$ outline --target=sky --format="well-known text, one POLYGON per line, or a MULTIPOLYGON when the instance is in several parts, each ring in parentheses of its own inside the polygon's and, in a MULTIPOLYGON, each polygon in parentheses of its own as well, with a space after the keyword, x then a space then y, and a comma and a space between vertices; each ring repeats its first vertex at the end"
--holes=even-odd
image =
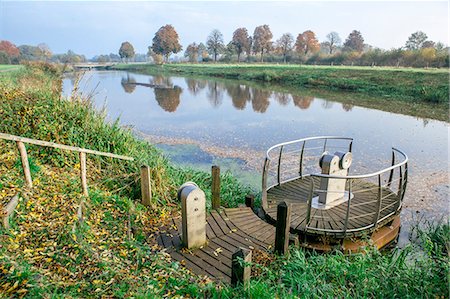
POLYGON ((156 31, 166 24, 172 24, 178 32, 183 49, 191 42, 205 42, 207 36, 214 29, 218 29, 223 33, 226 44, 231 39, 233 31, 240 27, 246 27, 251 35, 256 26, 266 24, 270 26, 275 40, 288 31, 295 37, 300 33, 309 30, 313 30, 320 41, 324 41, 328 32, 337 31, 343 41, 354 28, 361 32, 367 44, 385 49, 396 48, 403 46, 409 35, 418 30, 424 31, 431 40, 449 45, 449 1, 402 1, 398 2, 384 1, 288 1, 230 1, 226 2, 216 1, 139 1, 135 2, 123 1, 18 1, 0 0, 0 40, 9 40, 18 46, 23 44, 36 45, 40 43, 46 43, 54 53, 65 53, 70 49, 89 58, 101 54, 117 53, 122 41, 128 41, 134 46, 136 53, 146 53, 156 31))

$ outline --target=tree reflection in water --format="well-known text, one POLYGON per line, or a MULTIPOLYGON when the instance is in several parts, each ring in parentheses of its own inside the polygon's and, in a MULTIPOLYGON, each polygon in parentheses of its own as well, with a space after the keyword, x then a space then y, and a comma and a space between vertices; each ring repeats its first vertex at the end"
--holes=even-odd
POLYGON ((185 81, 188 89, 193 96, 195 96, 202 90, 206 87, 207 83, 205 80, 198 80, 190 78, 185 78, 185 81))
POLYGON ((136 88, 136 80, 131 76, 127 73, 127 77, 122 77, 121 82, 121 84, 123 88, 126 93, 133 93, 136 88))
POLYGON ((226 88, 228 95, 231 97, 233 106, 237 109, 240 110, 244 110, 246 106, 246 102, 251 100, 251 96, 250 89, 248 86, 235 84, 227 84, 225 88, 226 88))
POLYGON ((283 106, 287 106, 290 103, 291 99, 291 95, 286 93, 279 92, 273 93, 276 100, 279 104, 283 106))
POLYGON ((149 80, 150 84, 154 85, 155 87, 166 88, 172 88, 173 86, 173 84, 171 78, 172 77, 168 77, 160 75, 155 75, 150 78, 149 80))
POLYGON ((267 109, 269 107, 270 103, 269 99, 273 92, 269 91, 260 89, 253 89, 252 92, 252 107, 255 112, 264 113, 267 109))
POLYGON ((180 103, 180 96, 182 92, 182 88, 178 86, 174 86, 171 88, 165 88, 155 87, 154 90, 155 98, 158 103, 158 105, 162 108, 167 112, 175 112, 180 103))
POLYGON ((354 106, 354 105, 347 103, 342 103, 342 107, 344 111, 345 110, 347 112, 351 111, 354 106))
POLYGON ((212 106, 215 108, 219 107, 222 103, 223 99, 223 86, 220 86, 218 82, 212 81, 208 81, 208 90, 207 97, 212 106))
POLYGON ((293 101, 295 106, 299 107, 300 109, 305 110, 309 108, 314 99, 314 97, 308 96, 304 96, 292 95, 293 101))

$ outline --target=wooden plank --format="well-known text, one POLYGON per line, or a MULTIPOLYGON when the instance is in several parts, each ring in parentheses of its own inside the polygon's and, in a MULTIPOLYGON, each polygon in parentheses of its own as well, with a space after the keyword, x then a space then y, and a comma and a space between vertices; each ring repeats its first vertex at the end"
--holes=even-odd
POLYGON ((86 155, 84 152, 80 152, 79 154, 80 162, 80 173, 82 189, 83 195, 87 197, 89 196, 87 184, 87 176, 86 159, 86 155))
POLYGON ((25 146, 22 141, 16 141, 17 144, 21 158, 23 172, 24 172, 26 187, 28 188, 32 188, 32 181, 29 163, 28 160, 28 158, 25 146))
POLYGON ((146 165, 142 165, 144 166, 141 166, 141 190, 142 204, 148 207, 152 205, 151 181, 150 172, 150 167, 146 165))
POLYGON ((126 156, 109 153, 103 152, 82 148, 71 146, 64 145, 51 142, 44 141, 33 139, 18 136, 2 133, 0 133, 0 139, 2 139, 31 144, 55 148, 72 151, 81 152, 103 156, 120 159, 125 160, 133 161, 134 158, 126 156))
POLYGON ((208 239, 212 239, 216 237, 215 233, 214 232, 211 227, 210 223, 208 222, 207 221, 206 228, 206 234, 208 239))
POLYGON ((195 264, 193 263, 177 252, 175 251, 174 251, 170 253, 170 256, 175 260, 179 262, 196 274, 198 275, 205 276, 209 276, 209 274, 203 269, 199 267, 195 264))
POLYGON ((223 233, 224 234, 225 234, 229 233, 230 229, 229 228, 225 222, 222 218, 217 211, 211 211, 211 215, 214 219, 223 233))
MULTIPOLYGON (((227 265, 221 261, 217 253, 217 256, 215 255, 211 252, 211 256, 207 251, 205 253, 204 249, 198 249, 200 250, 196 250, 194 254, 198 257, 203 261, 207 263, 212 267, 216 268, 219 271, 225 276, 231 276, 231 265, 229 264, 227 265)), ((221 257, 226 260, 224 256, 221 257)))
POLYGON ((214 267, 214 265, 211 265, 197 256, 189 253, 182 253, 181 255, 187 260, 188 260, 197 266, 205 271, 210 275, 215 278, 222 280, 228 276, 214 267))
POLYGON ((212 216, 211 215, 207 218, 207 222, 210 226, 216 237, 217 237, 223 234, 222 230, 220 228, 212 216))
POLYGON ((2 207, 1 214, 3 225, 5 229, 9 229, 10 227, 9 219, 13 216, 14 211, 16 208, 18 204, 19 200, 19 193, 17 193, 17 194, 13 196, 7 204, 6 206, 2 207))
POLYGON ((209 241, 208 247, 204 250, 216 251, 217 252, 216 250, 219 249, 221 255, 223 255, 229 259, 231 260, 232 253, 234 252, 235 248, 236 247, 232 246, 226 242, 222 241, 220 238, 216 238, 214 239, 209 241))

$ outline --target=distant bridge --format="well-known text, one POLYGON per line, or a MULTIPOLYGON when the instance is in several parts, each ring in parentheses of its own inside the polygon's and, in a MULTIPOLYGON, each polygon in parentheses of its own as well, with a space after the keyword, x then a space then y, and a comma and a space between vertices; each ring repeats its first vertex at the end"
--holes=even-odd
POLYGON ((113 62, 108 62, 106 63, 76 63, 72 65, 75 69, 86 69, 90 70, 95 69, 105 69, 115 65, 119 63, 113 62))

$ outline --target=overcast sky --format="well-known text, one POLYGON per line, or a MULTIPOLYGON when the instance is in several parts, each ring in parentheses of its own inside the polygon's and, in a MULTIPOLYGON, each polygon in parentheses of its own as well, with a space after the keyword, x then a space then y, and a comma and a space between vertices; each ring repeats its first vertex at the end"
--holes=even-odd
POLYGON ((170 2, 142 1, 137 2, 75 1, 71 2, 13 1, 0 0, 0 39, 10 41, 17 45, 47 43, 54 53, 63 53, 70 49, 89 58, 98 54, 117 53, 121 43, 126 40, 132 43, 137 53, 146 53, 155 32, 164 24, 171 24, 176 28, 184 49, 191 42, 204 42, 211 30, 217 28, 223 33, 226 43, 230 40, 234 30, 239 27, 246 27, 251 35, 256 26, 266 24, 270 26, 275 40, 288 31, 296 37, 298 33, 308 30, 314 31, 321 42, 331 30, 338 32, 343 41, 353 29, 360 30, 367 44, 386 49, 403 46, 409 35, 418 30, 424 31, 431 40, 449 44, 449 1, 404 1, 400 2, 378 1, 343 2, 339 1, 318 2, 292 1, 288 2, 250 1, 219 2, 189 1, 170 2))

